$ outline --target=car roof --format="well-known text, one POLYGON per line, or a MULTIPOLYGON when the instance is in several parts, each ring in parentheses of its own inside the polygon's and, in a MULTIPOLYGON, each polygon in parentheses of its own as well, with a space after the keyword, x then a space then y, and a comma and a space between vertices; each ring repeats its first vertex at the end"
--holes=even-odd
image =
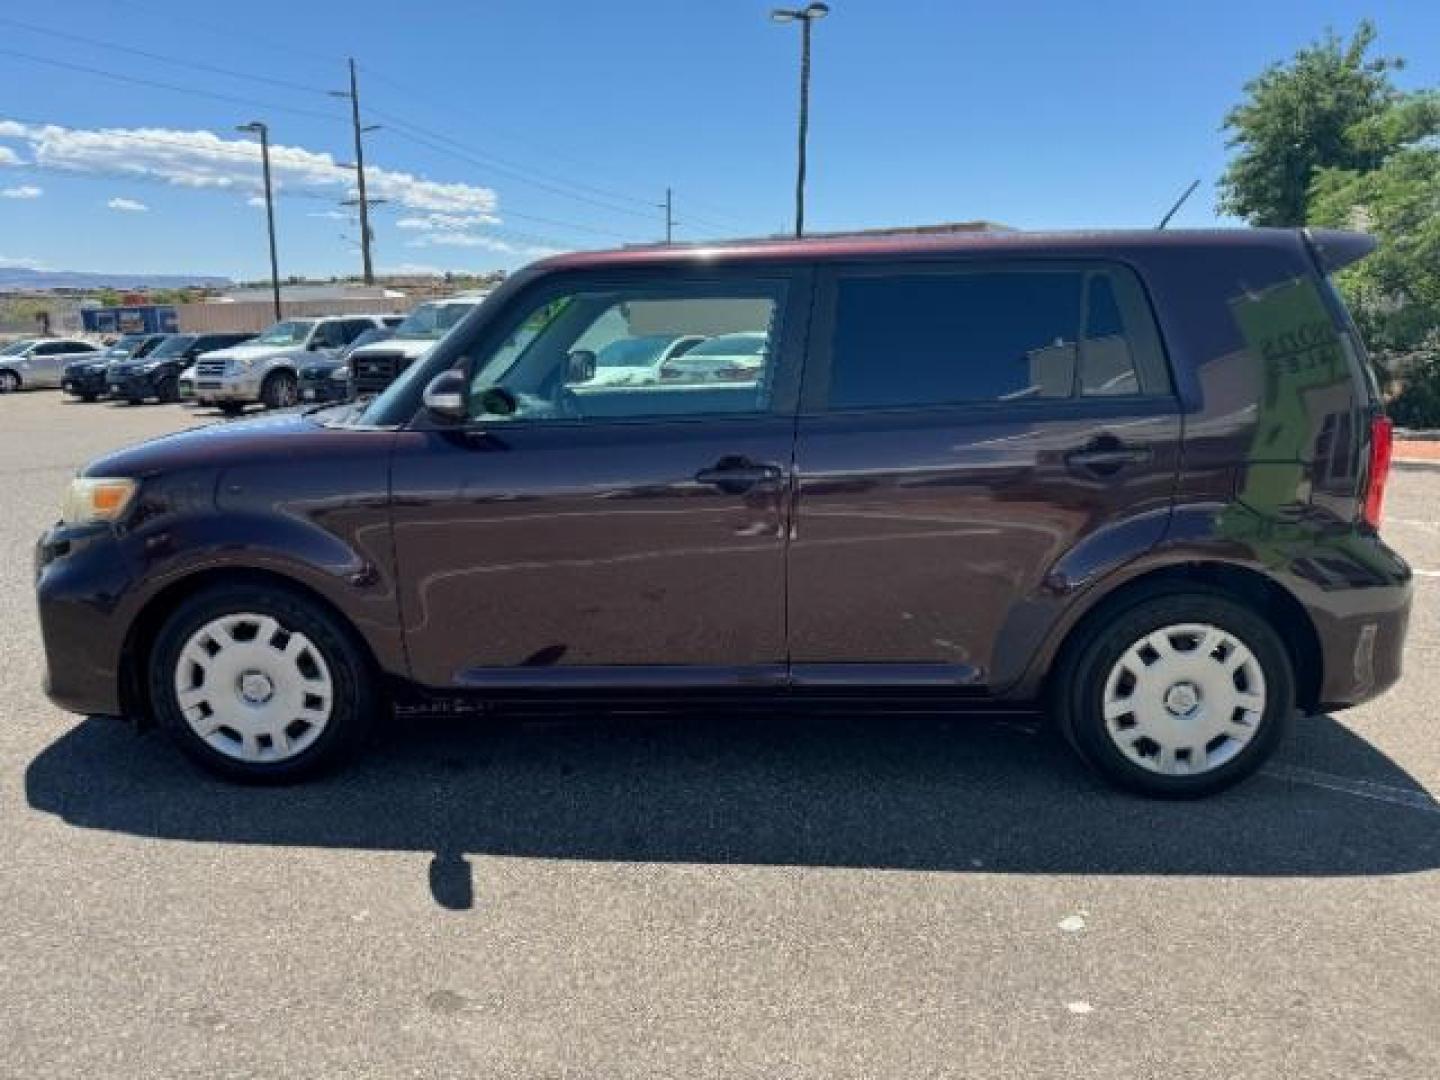
MULTIPOLYGON (((1151 248, 1219 250, 1260 247, 1293 250, 1303 232, 1297 229, 1260 228, 1256 229, 1109 230, 1037 232, 1007 231, 926 232, 906 231, 817 235, 803 238, 768 237, 695 244, 660 244, 561 254, 531 264, 535 271, 681 266, 925 258, 979 254, 1015 258, 1072 254, 1076 256, 1151 248)), ((1332 245, 1339 235, 1360 238, 1363 234, 1326 233, 1332 245)))

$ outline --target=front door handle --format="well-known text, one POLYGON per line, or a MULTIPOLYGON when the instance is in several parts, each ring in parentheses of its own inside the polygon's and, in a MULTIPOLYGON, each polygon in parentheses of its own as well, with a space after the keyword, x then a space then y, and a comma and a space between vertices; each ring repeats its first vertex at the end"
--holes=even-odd
POLYGON ((779 480, 784 473, 779 466, 757 463, 741 456, 726 456, 711 467, 702 469, 695 474, 695 481, 702 484, 712 485, 729 494, 742 494, 754 486, 779 480))

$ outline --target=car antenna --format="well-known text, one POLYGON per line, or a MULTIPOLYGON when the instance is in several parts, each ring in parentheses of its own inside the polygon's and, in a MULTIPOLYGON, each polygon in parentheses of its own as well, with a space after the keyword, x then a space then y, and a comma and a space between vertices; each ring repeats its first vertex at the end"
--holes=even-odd
POLYGON ((1201 179, 1197 178, 1184 191, 1158 224, 1157 230, 1164 230, 1172 218, 1199 185, 1201 179))

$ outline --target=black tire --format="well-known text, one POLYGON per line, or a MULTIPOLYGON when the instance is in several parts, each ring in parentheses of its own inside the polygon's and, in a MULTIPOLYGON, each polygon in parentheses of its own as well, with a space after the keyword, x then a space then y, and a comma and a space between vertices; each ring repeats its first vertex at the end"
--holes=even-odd
POLYGON ((81 401, 87 403, 94 403, 97 399, 97 395, 90 393, 82 393, 80 396, 81 401))
POLYGON ((266 409, 271 410, 291 407, 299 402, 299 392, 298 381, 294 375, 287 371, 282 370, 273 372, 266 377, 261 387, 260 400, 266 409))
POLYGON ((189 758, 211 773, 233 781, 256 784, 283 784, 310 778, 336 766, 357 751, 365 741, 378 707, 377 682, 366 654, 352 630, 319 604, 293 590, 266 584, 212 586, 186 599, 168 618, 158 634, 147 667, 148 692, 158 721, 189 758), (191 636, 216 619, 240 613, 273 617, 288 635, 303 634, 322 658, 330 676, 331 706, 328 718, 314 740, 293 756, 279 761, 246 761, 217 750, 188 724, 175 690, 175 675, 184 649, 191 636))
POLYGON ((243 414, 245 407, 244 403, 231 401, 220 402, 218 407, 222 414, 228 417, 238 417, 243 414))
POLYGON ((1050 704, 1059 728, 1084 761, 1114 785, 1145 796, 1174 799, 1196 798, 1222 791, 1254 773, 1272 755, 1287 730, 1295 708, 1295 678, 1289 652, 1272 624, 1254 610, 1224 594, 1197 590, 1155 593, 1081 623, 1054 674, 1050 704), (1265 703, 1247 743, 1221 764, 1193 775, 1173 775, 1153 771, 1130 759, 1111 735, 1104 714, 1105 685, 1114 667, 1131 648, 1156 631, 1182 624, 1203 624, 1217 628, 1245 646, 1257 662, 1264 681, 1265 703))
POLYGON ((18 373, 9 369, 2 369, 0 373, 0 394, 17 392, 23 387, 23 381, 18 373))
POLYGON ((161 381, 157 389, 157 400, 161 403, 172 403, 180 401, 178 379, 174 378, 168 378, 161 381))

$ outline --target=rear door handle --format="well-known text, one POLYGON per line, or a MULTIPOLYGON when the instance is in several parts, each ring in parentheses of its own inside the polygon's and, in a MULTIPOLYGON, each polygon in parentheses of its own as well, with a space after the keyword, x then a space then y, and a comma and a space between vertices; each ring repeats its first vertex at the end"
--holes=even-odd
POLYGON ((1143 464, 1151 460, 1152 452, 1148 446, 1127 446, 1116 441, 1106 440, 1102 443, 1098 440, 1099 446, 1095 443, 1066 455, 1066 461, 1071 467, 1102 476, 1113 475, 1127 466, 1143 464))
POLYGON ((784 473, 779 466, 756 463, 742 457, 725 457, 711 467, 699 470, 694 478, 698 483, 717 486, 720 490, 733 494, 743 493, 755 485, 779 480, 784 473))

